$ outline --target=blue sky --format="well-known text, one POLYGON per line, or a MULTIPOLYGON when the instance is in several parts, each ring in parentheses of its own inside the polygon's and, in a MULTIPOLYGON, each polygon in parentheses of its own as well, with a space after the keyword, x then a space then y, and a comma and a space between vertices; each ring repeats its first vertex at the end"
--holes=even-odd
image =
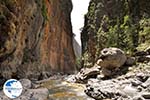
POLYGON ((76 35, 75 38, 80 45, 81 45, 80 36, 80 27, 81 29, 84 25, 84 15, 87 13, 88 9, 89 1, 91 0, 72 0, 73 4, 73 10, 71 16, 72 19, 73 33, 76 35))

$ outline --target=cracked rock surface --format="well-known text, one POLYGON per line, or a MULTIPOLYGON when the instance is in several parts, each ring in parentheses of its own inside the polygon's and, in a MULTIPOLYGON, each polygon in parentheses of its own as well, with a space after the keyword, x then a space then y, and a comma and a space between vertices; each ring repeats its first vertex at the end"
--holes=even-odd
POLYGON ((135 73, 123 75, 116 78, 109 79, 105 80, 99 79, 92 79, 88 80, 88 84, 87 82, 85 93, 91 97, 92 97, 97 100, 109 99, 114 100, 149 100, 150 98, 150 73, 146 73, 142 72, 140 73, 135 73))

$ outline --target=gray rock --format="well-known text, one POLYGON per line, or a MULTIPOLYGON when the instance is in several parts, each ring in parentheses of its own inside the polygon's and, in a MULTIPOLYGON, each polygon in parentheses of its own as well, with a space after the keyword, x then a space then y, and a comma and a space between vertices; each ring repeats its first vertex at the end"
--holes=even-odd
POLYGON ((142 92, 142 97, 146 99, 150 99, 150 93, 148 92, 144 92, 143 94, 142 92))
POLYGON ((22 79, 18 80, 20 81, 24 89, 25 88, 30 89, 32 86, 32 82, 28 79, 22 79))
MULTIPOLYGON (((48 97, 48 93, 49 95, 48 89, 44 88, 39 88, 41 89, 27 89, 24 93, 23 92, 21 96, 15 99, 16 100, 46 100, 48 97)), ((13 100, 11 99, 6 96, 5 95, 3 92, 0 92, 0 100, 13 100)))
POLYGON ((89 80, 87 86, 85 87, 87 87, 85 91, 85 93, 91 97, 92 97, 97 100, 105 99, 110 98, 112 98, 116 96, 121 94, 119 90, 117 90, 117 87, 119 87, 117 83, 116 85, 112 80, 101 81, 95 80, 91 79, 93 80, 89 80))
POLYGON ((150 56, 150 48, 147 48, 146 53, 147 51, 150 56))
POLYGON ((150 82, 148 81, 150 80, 149 78, 145 81, 140 81, 142 79, 138 79, 141 78, 145 80, 145 77, 147 77, 147 74, 141 73, 136 74, 134 75, 130 74, 132 75, 130 77, 126 75, 113 79, 103 80, 105 79, 90 79, 88 80, 88 84, 86 86, 85 93, 89 96, 97 100, 101 100, 105 99, 110 98, 113 100, 148 100, 150 99, 149 86, 150 82), (147 84, 145 88, 142 87, 142 84, 147 84))
POLYGON ((136 96, 138 93, 138 89, 131 86, 132 85, 127 85, 129 86, 126 86, 123 90, 124 93, 129 96, 132 97, 136 96))
POLYGON ((106 68, 102 68, 102 71, 101 71, 104 76, 110 76, 114 74, 113 72, 117 72, 114 70, 116 69, 112 70, 106 68))
POLYGON ((132 80, 131 83, 133 86, 138 86, 142 84, 142 82, 138 80, 132 80))
POLYGON ((140 85, 144 88, 150 89, 150 78, 148 78, 145 82, 140 85))
POLYGON ((133 97, 133 99, 131 100, 146 100, 141 96, 137 96, 133 97))
POLYGON ((141 56, 148 55, 148 52, 146 51, 136 51, 135 54, 135 56, 141 56))
POLYGON ((145 82, 150 76, 150 75, 146 74, 142 72, 136 74, 137 79, 141 81, 141 82, 145 82))
MULTIPOLYGON (((48 96, 49 92, 48 93, 48 89, 44 88, 42 89, 33 89, 28 92, 32 94, 33 94, 32 99, 34 98, 36 100, 46 100, 48 96)), ((27 94, 28 96, 28 93, 27 94)))
POLYGON ((77 80, 76 79, 76 75, 70 75, 66 78, 65 79, 66 81, 71 83, 75 83, 77 80))
POLYGON ((134 57, 127 57, 127 59, 125 63, 125 65, 126 65, 130 66, 135 64, 136 62, 136 58, 134 57))
POLYGON ((101 67, 96 65, 94 67, 88 68, 83 68, 79 71, 81 72, 78 72, 74 77, 74 75, 69 77, 67 80, 67 81, 72 82, 83 83, 87 81, 87 79, 94 77, 100 74, 100 71, 101 67))
POLYGON ((2 89, 3 85, 4 84, 6 80, 2 78, 0 78, 0 91, 2 89))
POLYGON ((2 92, 4 91, 0 91, 0 100, 11 100, 7 97, 6 97, 4 93, 2 92))
POLYGON ((111 48, 113 47, 109 48, 106 48, 101 51, 101 55, 100 58, 97 63, 99 66, 106 68, 112 68, 121 67, 125 62, 127 58, 125 54, 121 49, 117 48, 111 48))
POLYGON ((145 55, 147 56, 140 56, 136 58, 138 58, 137 61, 140 62, 146 62, 150 61, 150 55, 145 55))

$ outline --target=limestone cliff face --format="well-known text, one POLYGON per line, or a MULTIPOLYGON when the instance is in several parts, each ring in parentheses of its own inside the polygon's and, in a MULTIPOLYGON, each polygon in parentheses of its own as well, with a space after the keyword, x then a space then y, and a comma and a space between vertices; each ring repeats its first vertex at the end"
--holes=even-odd
POLYGON ((85 24, 83 30, 81 34, 82 44, 82 52, 84 57, 83 62, 83 66, 93 66, 98 57, 99 52, 105 47, 109 47, 111 46, 120 48, 127 51, 133 51, 135 48, 144 43, 150 43, 148 40, 150 39, 149 31, 150 27, 150 11, 149 13, 150 7, 150 2, 147 0, 91 0, 89 5, 88 12, 85 16, 85 24))
POLYGON ((37 79, 42 78, 48 75, 52 72, 57 72, 70 73, 74 71, 75 67, 75 57, 72 45, 72 37, 73 39, 72 28, 70 18, 70 14, 72 9, 72 5, 71 0, 14 0, 1 0, 0 3, 0 73, 2 77, 7 78, 15 77, 22 78, 24 77, 32 79, 37 79))

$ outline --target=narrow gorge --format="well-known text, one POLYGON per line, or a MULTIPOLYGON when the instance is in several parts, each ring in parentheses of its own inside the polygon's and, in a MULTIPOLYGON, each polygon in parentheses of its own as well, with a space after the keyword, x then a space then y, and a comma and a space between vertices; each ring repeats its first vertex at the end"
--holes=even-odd
POLYGON ((84 25, 81 29, 81 40, 81 44, 82 54, 80 54, 80 47, 75 39, 74 40, 75 35, 72 30, 71 14, 73 7, 72 0, 0 0, 0 100, 12 100, 5 96, 2 90, 5 82, 9 79, 17 79, 22 83, 23 87, 22 95, 15 99, 18 100, 150 100, 150 4, 149 0, 90 0, 88 8, 88 12, 84 15, 84 25))

